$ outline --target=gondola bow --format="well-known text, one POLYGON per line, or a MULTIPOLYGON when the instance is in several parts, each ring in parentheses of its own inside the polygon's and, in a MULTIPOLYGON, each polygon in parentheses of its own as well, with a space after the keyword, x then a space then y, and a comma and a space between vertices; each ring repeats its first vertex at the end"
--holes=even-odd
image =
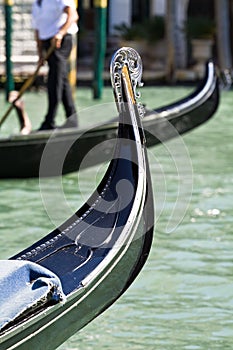
POLYGON ((43 298, 43 302, 39 303, 20 314, 2 327, 0 338, 0 349, 25 349, 50 350, 54 349, 96 317, 114 302, 130 285, 139 273, 147 258, 151 247, 153 232, 153 200, 151 184, 145 145, 145 139, 141 123, 142 109, 138 107, 136 91, 136 86, 141 78, 141 61, 136 51, 128 48, 121 48, 114 56, 111 65, 112 83, 120 120, 117 141, 113 158, 110 163, 106 173, 96 190, 86 203, 70 218, 62 225, 33 245, 11 258, 9 262, 13 264, 30 264, 29 268, 37 266, 42 274, 49 272, 47 278, 52 278, 59 291, 57 300, 43 298))

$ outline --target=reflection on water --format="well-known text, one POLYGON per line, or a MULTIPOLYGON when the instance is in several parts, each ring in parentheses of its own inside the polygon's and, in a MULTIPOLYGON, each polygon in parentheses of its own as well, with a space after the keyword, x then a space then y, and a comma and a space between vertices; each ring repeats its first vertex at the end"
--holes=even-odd
MULTIPOLYGON (((232 111, 233 97, 231 91, 223 94, 221 105, 215 117, 206 124, 183 137, 191 160, 191 171, 185 172, 183 177, 178 178, 177 170, 168 153, 174 146, 171 140, 166 147, 158 146, 149 151, 156 209, 157 219, 153 245, 148 262, 130 289, 108 310, 61 346, 59 350, 126 349, 134 350, 227 349, 232 349, 233 329, 232 311, 233 307, 232 255, 233 247, 233 166, 232 161, 233 147, 232 136, 233 124, 232 111), (182 222, 171 230, 171 216, 176 202, 176 216, 182 215, 182 222), (191 177, 192 181, 191 199, 187 182, 191 177)), ((54 227, 47 214, 42 202, 38 179, 1 181, 0 218, 0 258, 7 258, 43 236, 54 227)), ((79 174, 69 174, 63 178, 63 186, 67 202, 71 211, 79 207, 92 191, 104 171, 104 167, 98 166, 86 170, 79 174)), ((142 94, 149 106, 155 106, 155 91, 157 102, 170 96, 170 100, 178 98, 178 94, 186 95, 189 90, 180 88, 174 90, 167 88, 144 88, 142 94)), ((87 97, 79 92, 78 99, 82 100, 81 104, 85 105, 87 97)), ((107 90, 105 99, 112 102, 111 91, 107 90)), ((28 101, 36 101, 38 96, 28 95, 28 101)), ((53 194, 53 187, 48 185, 48 190, 53 194)), ((57 205, 57 217, 62 217, 57 205)))

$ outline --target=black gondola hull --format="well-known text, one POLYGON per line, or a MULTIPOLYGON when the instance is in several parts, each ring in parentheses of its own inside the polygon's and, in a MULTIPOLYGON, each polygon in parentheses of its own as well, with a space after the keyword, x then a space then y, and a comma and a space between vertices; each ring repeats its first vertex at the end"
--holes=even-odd
MULTIPOLYGON (((87 131, 83 131, 74 129, 64 130, 60 130, 52 134, 49 132, 42 132, 24 136, 18 135, 0 140, 0 158, 3 165, 0 169, 0 178, 23 178, 51 176, 55 176, 72 172, 98 164, 111 159, 116 141, 118 124, 117 122, 110 122, 87 131)), ((202 124, 212 117, 216 111, 219 103, 219 90, 218 81, 213 63, 209 62, 207 66, 206 76, 201 85, 196 91, 185 98, 172 104, 158 108, 152 111, 147 111, 143 124, 147 141, 147 146, 151 147, 165 141, 183 134, 193 129, 202 124)))
MULTIPOLYGON (((122 86, 124 106, 120 112, 120 120, 117 140, 114 155, 102 180, 96 190, 85 204, 64 223, 42 239, 10 259, 13 263, 18 262, 35 264, 42 268, 46 268, 58 277, 62 287, 64 298, 56 303, 50 303, 50 299, 45 301, 41 299, 34 305, 20 311, 16 310, 16 315, 12 318, 7 317, 7 323, 1 324, 0 335, 0 350, 13 349, 27 350, 34 348, 38 350, 52 350, 56 348, 68 338, 100 314, 116 300, 132 283, 144 265, 148 257, 152 242, 154 219, 153 199, 150 175, 144 138, 139 111, 135 102, 128 91, 131 80, 122 69, 122 86)), ((115 55, 121 64, 121 57, 129 53, 130 61, 139 57, 134 50, 122 49, 115 55)), ((119 78, 119 65, 115 64, 116 70, 114 77, 119 78)), ((10 273, 9 279, 11 286, 13 281, 10 273)), ((133 70, 137 73, 137 66, 133 65, 133 70)))

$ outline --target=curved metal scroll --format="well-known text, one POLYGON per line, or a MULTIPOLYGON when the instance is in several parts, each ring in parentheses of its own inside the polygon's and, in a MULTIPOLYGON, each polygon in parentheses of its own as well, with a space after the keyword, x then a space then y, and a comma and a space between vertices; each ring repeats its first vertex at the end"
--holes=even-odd
MULTIPOLYGON (((132 100, 136 105, 136 99, 140 98, 140 93, 136 91, 137 86, 143 86, 143 83, 141 82, 142 74, 142 62, 141 58, 137 52, 133 49, 129 47, 123 47, 116 52, 112 59, 110 67, 110 74, 116 102, 119 113, 124 110, 124 102, 122 90, 122 72, 127 69, 128 73, 128 77, 130 81, 132 96, 132 100)), ((140 116, 143 117, 145 112, 143 106, 139 103, 137 103, 138 111, 140 116)))

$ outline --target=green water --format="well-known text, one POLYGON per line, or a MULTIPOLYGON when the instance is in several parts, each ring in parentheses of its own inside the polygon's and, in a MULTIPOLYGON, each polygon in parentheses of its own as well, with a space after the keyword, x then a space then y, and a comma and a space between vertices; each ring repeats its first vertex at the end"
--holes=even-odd
MULTIPOLYGON (((209 122, 181 138, 153 148, 149 152, 157 219, 153 245, 149 258, 144 268, 132 286, 118 301, 103 314, 58 348, 62 350, 88 350, 99 349, 120 350, 124 349, 137 350, 160 350, 233 349, 233 282, 232 273, 233 231, 233 166, 232 162, 233 146, 232 138, 233 134, 233 91, 223 92, 220 106, 214 117, 209 122)), ((56 199, 56 180, 45 181, 41 197, 39 182, 36 178, 28 180, 1 180, 0 217, 0 258, 5 259, 48 233, 54 226, 54 221, 63 221, 63 210, 59 209, 59 202, 55 205, 57 217, 53 217, 54 211, 43 205, 43 191, 56 199)), ((104 170, 104 166, 97 166, 77 174, 70 174, 63 177, 62 183, 67 204, 71 211, 80 206, 95 186, 104 170)), ((114 114, 114 107, 109 108, 113 100, 111 89, 105 89, 102 101, 92 101, 92 94, 90 90, 79 89, 76 97, 80 115, 80 126, 89 126, 101 119, 106 120, 114 114), (91 109, 83 112, 87 106, 91 109), (100 114, 103 110, 108 112, 100 114)), ((142 91, 142 101, 152 108, 175 100, 190 93, 190 88, 145 87, 142 91)), ((46 104, 45 92, 27 93, 25 97, 28 111, 32 119, 34 129, 40 124, 46 104)), ((1 129, 3 134, 18 129, 15 116, 11 115, 1 129)), ((63 121, 61 109, 59 120, 63 121)))

